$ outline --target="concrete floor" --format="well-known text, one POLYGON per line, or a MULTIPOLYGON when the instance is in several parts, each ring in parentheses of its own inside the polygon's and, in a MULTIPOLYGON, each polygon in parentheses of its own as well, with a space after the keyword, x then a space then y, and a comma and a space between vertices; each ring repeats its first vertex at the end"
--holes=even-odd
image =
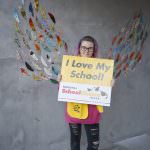
POLYGON ((145 134, 138 136, 127 139, 119 142, 115 143, 113 147, 108 149, 102 149, 105 150, 150 150, 150 135, 148 134, 145 134))

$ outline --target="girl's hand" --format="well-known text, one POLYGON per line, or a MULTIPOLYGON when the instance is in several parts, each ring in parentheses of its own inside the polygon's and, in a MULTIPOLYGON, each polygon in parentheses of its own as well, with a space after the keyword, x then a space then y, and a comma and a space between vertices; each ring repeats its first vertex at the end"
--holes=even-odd
POLYGON ((115 79, 113 78, 111 81, 111 87, 113 87, 115 83, 115 79))
POLYGON ((60 74, 58 74, 57 79, 58 82, 60 82, 62 78, 62 75, 60 74))

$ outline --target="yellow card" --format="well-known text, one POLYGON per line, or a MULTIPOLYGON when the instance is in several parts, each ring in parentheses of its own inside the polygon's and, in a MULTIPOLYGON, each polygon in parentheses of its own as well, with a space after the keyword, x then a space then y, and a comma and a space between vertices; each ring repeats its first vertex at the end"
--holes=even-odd
POLYGON ((70 56, 64 55, 63 58, 61 74, 62 74, 62 81, 67 82, 81 83, 97 85, 110 86, 111 81, 113 76, 113 72, 114 60, 105 59, 89 58, 74 56, 70 56))
POLYGON ((111 83, 113 75, 113 71, 114 61, 112 60, 106 59, 90 58, 75 56, 70 56, 64 55, 63 58, 61 73, 62 77, 62 81, 60 82, 58 98, 58 101, 72 102, 89 104, 106 106, 110 106, 111 96, 111 88, 112 90, 111 83))

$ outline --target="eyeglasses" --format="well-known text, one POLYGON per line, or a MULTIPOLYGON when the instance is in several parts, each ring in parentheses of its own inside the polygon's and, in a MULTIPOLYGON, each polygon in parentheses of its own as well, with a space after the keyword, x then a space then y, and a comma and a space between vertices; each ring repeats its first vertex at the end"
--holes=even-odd
POLYGON ((93 47, 89 47, 81 46, 80 49, 81 51, 85 51, 92 52, 94 51, 94 48, 93 47))

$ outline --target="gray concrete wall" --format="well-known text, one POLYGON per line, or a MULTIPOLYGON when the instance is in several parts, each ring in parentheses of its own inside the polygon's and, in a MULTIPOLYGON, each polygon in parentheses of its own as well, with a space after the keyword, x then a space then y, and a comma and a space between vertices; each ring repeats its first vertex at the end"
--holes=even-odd
MULTIPOLYGON (((45 81, 39 82, 26 78, 21 77, 17 70, 15 54, 15 45, 13 42, 14 25, 12 13, 16 1, 8 0, 0 0, 0 150, 48 150, 69 149, 69 129, 64 120, 64 107, 65 103, 57 101, 57 85, 50 84, 50 82, 45 81)), ((106 50, 110 47, 112 37, 115 35, 134 13, 137 9, 142 8, 143 10, 148 24, 150 24, 150 2, 147 0, 68 0, 61 1, 63 0, 43 0, 42 3, 46 5, 48 9, 54 12, 57 22, 61 24, 68 42, 71 50, 75 48, 79 39, 83 36, 89 34, 93 36, 97 39, 103 54, 106 54, 106 50)), ((149 49, 150 37, 146 40, 144 56, 141 63, 134 72, 130 72, 127 78, 123 77, 118 80, 112 92, 112 102, 110 108, 106 108, 101 122, 100 123, 101 148, 112 146, 114 142, 150 131, 150 121, 149 117, 150 111, 150 104, 149 100, 150 96, 150 53, 149 49)), ((84 148, 86 144, 85 131, 83 129, 83 134, 81 143, 84 148)), ((147 30, 150 31, 150 26, 147 30)))

